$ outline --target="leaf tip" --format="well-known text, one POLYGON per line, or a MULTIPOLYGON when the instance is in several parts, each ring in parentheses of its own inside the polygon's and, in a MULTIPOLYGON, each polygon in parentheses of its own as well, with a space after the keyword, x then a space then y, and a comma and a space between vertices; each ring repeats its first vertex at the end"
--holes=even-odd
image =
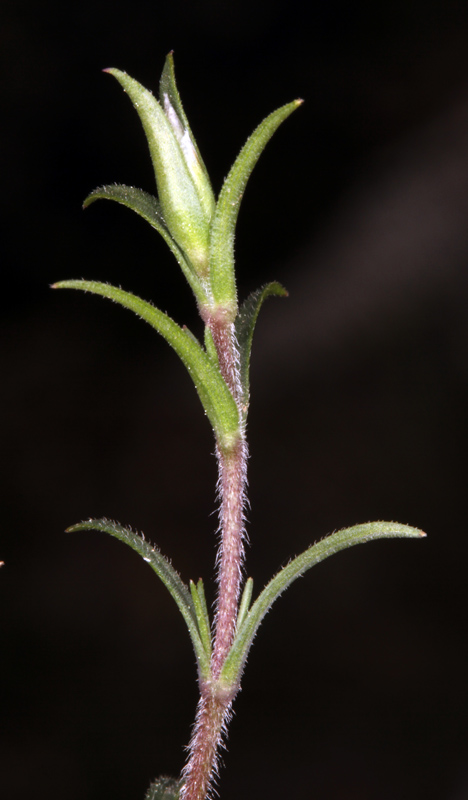
POLYGON ((95 192, 99 191, 98 190, 94 190, 88 195, 87 195, 82 204, 82 208, 83 210, 87 208, 90 205, 97 199, 98 199, 96 195, 95 197, 95 192))
POLYGON ((109 74, 113 76, 118 80, 119 80, 121 76, 126 76, 126 73, 116 68, 105 68, 101 71, 104 73, 109 74))

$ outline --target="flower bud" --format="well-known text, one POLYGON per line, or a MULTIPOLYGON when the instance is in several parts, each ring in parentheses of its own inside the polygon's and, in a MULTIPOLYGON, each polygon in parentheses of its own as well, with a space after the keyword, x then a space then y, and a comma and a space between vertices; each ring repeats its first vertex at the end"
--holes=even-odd
POLYGON ((159 200, 166 225, 173 239, 182 250, 195 273, 201 277, 207 277, 209 265, 209 227, 215 203, 209 180, 200 158, 189 129, 183 124, 185 120, 176 112, 167 92, 163 98, 164 109, 154 95, 125 73, 115 69, 107 70, 117 79, 129 96, 141 120, 147 139, 156 179, 159 200))

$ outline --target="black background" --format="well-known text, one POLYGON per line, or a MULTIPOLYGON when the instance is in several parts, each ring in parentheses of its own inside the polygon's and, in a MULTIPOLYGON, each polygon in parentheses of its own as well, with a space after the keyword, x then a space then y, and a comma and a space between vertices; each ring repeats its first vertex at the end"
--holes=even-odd
POLYGON ((48 289, 53 280, 82 277, 108 281, 144 296, 200 334, 189 291, 164 243, 144 222, 116 204, 97 204, 83 214, 80 202, 95 186, 116 181, 153 191, 151 166, 137 117, 116 82, 99 70, 115 65, 156 90, 165 55, 174 48, 179 89, 217 192, 246 135, 274 108, 298 96, 307 100, 274 137, 252 176, 239 217, 237 249, 240 297, 270 278, 282 281, 291 292, 288 300, 270 300, 259 320, 253 352, 248 570, 258 591, 281 563, 333 529, 373 519, 395 519, 427 530, 425 542, 387 541, 348 551, 321 565, 292 588, 271 612, 257 638, 239 695, 219 787, 223 800, 258 798, 340 800, 463 800, 468 797, 467 489, 468 465, 468 8, 455 0, 289 3, 272 0, 69 3, 2 1, 0 13, 1 172, 0 493, 1 693, 0 794, 9 800, 139 800, 155 775, 179 773, 197 698, 193 655, 177 608, 147 566, 124 546, 98 533, 65 535, 66 526, 83 518, 109 516, 143 531, 171 558, 185 580, 203 575, 213 598, 216 469, 212 436, 189 379, 168 346, 129 313, 98 298, 48 289))

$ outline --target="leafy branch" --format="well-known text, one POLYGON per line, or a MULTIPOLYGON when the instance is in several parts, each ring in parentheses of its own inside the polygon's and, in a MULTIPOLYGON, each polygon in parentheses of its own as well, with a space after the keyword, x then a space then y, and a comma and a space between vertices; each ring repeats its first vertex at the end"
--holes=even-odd
POLYGON ((226 731, 232 706, 252 643, 262 620, 283 591, 314 565, 345 548, 384 537, 420 538, 425 535, 418 529, 396 523, 373 522, 344 529, 313 545, 278 571, 252 604, 253 580, 248 578, 241 593, 247 461, 246 423, 250 397, 250 360, 254 330, 262 304, 270 296, 286 297, 286 289, 274 281, 253 292, 239 308, 234 267, 235 229, 241 200, 253 169, 270 138, 302 101, 296 100, 281 107, 264 119, 249 137, 230 170, 217 199, 185 113, 176 84, 173 59, 171 54, 167 56, 159 86, 159 99, 129 75, 117 69, 105 70, 117 80, 132 102, 145 133, 155 177, 157 197, 134 187, 119 184, 103 186, 90 193, 83 204, 86 208, 99 199, 111 200, 127 207, 144 219, 161 235, 175 257, 195 297, 205 327, 203 344, 187 329, 147 301, 117 287, 90 280, 66 280, 55 283, 52 288, 80 290, 107 298, 128 309, 150 324, 175 351, 189 373, 214 433, 219 474, 219 507, 218 594, 211 623, 202 580, 185 584, 169 561, 160 551, 131 529, 105 519, 84 521, 67 529, 71 532, 94 530, 105 532, 128 545, 147 562, 172 595, 186 624, 197 660, 200 698, 186 766, 180 779, 160 778, 151 785, 145 800, 206 800, 216 768, 222 733, 226 731))

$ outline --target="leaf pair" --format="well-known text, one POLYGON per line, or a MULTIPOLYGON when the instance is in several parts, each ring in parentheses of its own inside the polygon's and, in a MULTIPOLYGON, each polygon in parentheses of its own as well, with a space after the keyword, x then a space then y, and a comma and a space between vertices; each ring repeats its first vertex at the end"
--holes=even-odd
MULTIPOLYGON (((276 574, 251 606, 253 583, 251 577, 247 580, 239 609, 236 636, 223 666, 219 680, 225 687, 232 688, 238 687, 247 656, 261 622, 279 596, 299 577, 315 565, 343 549, 370 541, 385 538, 420 538, 426 536, 423 532, 410 526, 386 522, 372 522, 345 529, 329 536, 315 544, 291 561, 276 574)), ((70 527, 68 531, 96 530, 105 532, 124 542, 141 555, 162 581, 174 599, 186 623, 195 653, 201 678, 206 681, 211 677, 211 629, 202 580, 196 585, 191 581, 189 590, 167 559, 141 536, 117 523, 104 519, 86 521, 70 527)))

